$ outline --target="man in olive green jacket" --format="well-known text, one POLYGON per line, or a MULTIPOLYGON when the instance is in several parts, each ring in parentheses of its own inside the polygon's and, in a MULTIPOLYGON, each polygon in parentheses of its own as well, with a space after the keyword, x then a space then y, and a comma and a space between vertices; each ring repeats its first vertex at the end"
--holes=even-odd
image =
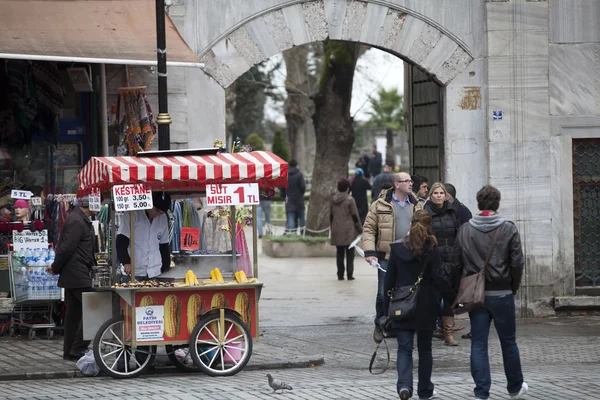
POLYGON ((378 275, 378 290, 376 300, 376 309, 375 328, 373 336, 375 342, 379 343, 383 338, 383 334, 376 321, 383 315, 383 304, 384 299, 383 286, 384 276, 390 253, 390 243, 401 239, 410 231, 410 224, 417 200, 412 193, 412 180, 409 174, 403 172, 393 175, 393 187, 381 194, 377 200, 371 204, 363 228, 362 245, 367 263, 371 264, 375 261, 379 262, 378 275))

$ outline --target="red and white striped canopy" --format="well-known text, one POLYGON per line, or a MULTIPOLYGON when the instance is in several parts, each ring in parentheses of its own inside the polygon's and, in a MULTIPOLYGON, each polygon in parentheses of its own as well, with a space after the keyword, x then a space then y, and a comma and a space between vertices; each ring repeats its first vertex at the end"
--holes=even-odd
POLYGON ((106 191, 117 185, 139 183, 145 183, 155 190, 205 191, 205 184, 258 182, 261 187, 270 187, 287 186, 288 163, 271 152, 263 151, 252 152, 226 153, 211 155, 196 155, 141 157, 93 157, 83 168, 78 177, 79 189, 77 195, 82 196, 88 194, 94 189, 106 191))

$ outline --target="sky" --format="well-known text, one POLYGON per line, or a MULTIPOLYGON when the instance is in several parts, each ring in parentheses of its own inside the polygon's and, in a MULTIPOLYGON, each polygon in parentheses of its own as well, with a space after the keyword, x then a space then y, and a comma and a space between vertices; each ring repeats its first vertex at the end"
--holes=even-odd
MULTIPOLYGON (((367 113, 370 108, 368 101, 370 95, 376 96, 378 88, 383 87, 388 90, 394 87, 398 88, 399 93, 403 94, 404 86, 404 68, 402 60, 390 54, 374 48, 371 48, 363 54, 357 63, 354 80, 351 107, 351 114, 355 119, 364 121, 369 118, 367 113)), ((269 99, 265 107, 265 118, 281 123, 285 122, 285 118, 283 114, 282 103, 276 105, 269 99)), ((281 68, 275 75, 275 84, 281 93, 285 95, 285 66, 283 63, 281 68)), ((269 68, 282 60, 281 53, 270 58, 266 63, 266 67, 269 68)))

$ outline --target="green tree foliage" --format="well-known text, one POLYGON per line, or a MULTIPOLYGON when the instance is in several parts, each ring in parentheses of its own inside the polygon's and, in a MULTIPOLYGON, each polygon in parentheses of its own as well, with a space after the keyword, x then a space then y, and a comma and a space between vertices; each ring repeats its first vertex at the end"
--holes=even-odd
POLYGON ((253 151, 260 151, 265 150, 264 142, 262 138, 256 133, 249 134, 245 141, 245 144, 250 146, 251 147, 253 151))
POLYGON ((381 87, 377 94, 377 98, 370 97, 369 102, 372 109, 366 113, 371 117, 366 124, 368 126, 374 126, 384 128, 389 128, 393 130, 401 130, 404 126, 403 96, 399 94, 397 88, 391 88, 389 91, 381 87))
POLYGON ((279 128, 275 130, 275 134, 273 139, 272 152, 284 160, 288 162, 290 157, 289 154, 288 145, 287 145, 283 131, 279 128))

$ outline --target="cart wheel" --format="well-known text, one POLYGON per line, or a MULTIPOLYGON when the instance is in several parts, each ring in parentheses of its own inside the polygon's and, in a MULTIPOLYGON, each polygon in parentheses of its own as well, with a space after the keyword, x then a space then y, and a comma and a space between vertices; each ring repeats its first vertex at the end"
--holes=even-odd
POLYGON ((34 340, 36 336, 36 333, 34 329, 30 329, 29 332, 29 338, 30 340, 34 340))
POLYGON ((192 358, 200 370, 210 376, 231 376, 244 369, 249 360, 252 352, 252 340, 250 332, 240 318, 232 314, 222 311, 202 318, 191 333, 189 347, 192 358), (221 314, 223 314, 223 324, 221 324, 221 314))
POLYGON ((165 347, 169 359, 174 366, 181 372, 187 373, 196 372, 200 372, 193 359, 189 351, 189 347, 186 345, 166 345, 165 347), (181 350, 180 355, 185 357, 180 357, 174 353, 177 350, 181 350))
POLYGON ((17 333, 15 324, 14 326, 12 323, 9 328, 9 336, 11 337, 15 337, 17 333))
POLYGON ((52 340, 54 337, 54 329, 48 329, 47 332, 47 338, 48 340, 52 340))
POLYGON ((135 352, 129 344, 132 338, 125 338, 125 327, 123 317, 121 316, 106 321, 99 329, 94 339, 93 348, 95 360, 101 370, 109 376, 115 378, 134 378, 139 376, 151 367, 156 355, 156 346, 151 346, 139 347, 135 352))

